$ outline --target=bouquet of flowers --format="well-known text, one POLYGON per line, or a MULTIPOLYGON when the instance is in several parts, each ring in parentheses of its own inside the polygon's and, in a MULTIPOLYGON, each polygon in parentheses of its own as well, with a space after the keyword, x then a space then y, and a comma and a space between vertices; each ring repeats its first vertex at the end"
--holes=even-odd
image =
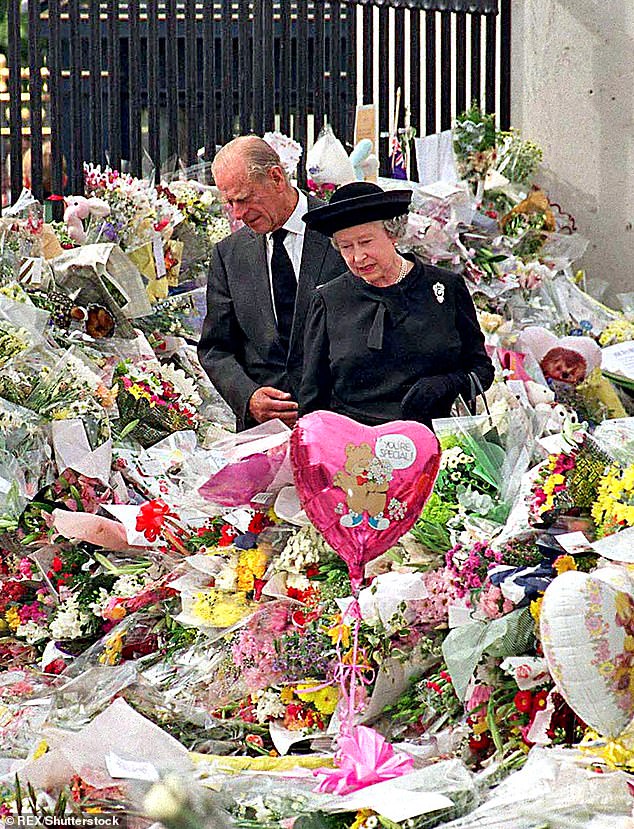
POLYGON ((193 179, 174 179, 168 183, 157 185, 156 190, 159 199, 164 200, 178 210, 182 221, 173 222, 170 229, 167 224, 160 230, 166 238, 165 250, 169 285, 173 287, 186 283, 193 286, 200 284, 200 277, 204 277, 210 261, 211 253, 215 244, 231 232, 230 222, 214 188, 200 183, 193 179), (174 259, 172 267, 168 267, 169 259, 174 259), (178 263, 178 269, 173 268, 178 263))
POLYGON ((474 101, 471 108, 457 117, 453 130, 453 147, 457 166, 460 177, 469 181, 477 192, 476 201, 481 202, 481 198, 484 188, 484 180, 488 171, 494 167, 497 161, 497 134, 495 124, 495 115, 483 112, 478 104, 474 101))
POLYGON ((173 432, 197 428, 196 408, 202 403, 191 381, 181 372, 168 365, 136 363, 125 359, 115 368, 114 379, 119 389, 117 401, 120 416, 119 425, 119 437, 129 435, 145 447, 149 447, 173 432))

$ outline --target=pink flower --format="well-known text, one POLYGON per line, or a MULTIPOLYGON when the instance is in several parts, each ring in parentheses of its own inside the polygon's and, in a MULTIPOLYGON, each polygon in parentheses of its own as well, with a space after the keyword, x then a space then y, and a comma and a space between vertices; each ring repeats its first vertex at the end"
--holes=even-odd
POLYGON ((478 708, 481 712, 485 707, 491 695, 492 691, 490 686, 477 683, 472 684, 471 691, 467 690, 467 696, 465 699, 465 709, 469 712, 474 711, 478 708))
POLYGON ((19 572, 24 578, 29 580, 33 579, 32 562, 27 558, 21 558, 19 564, 19 572))

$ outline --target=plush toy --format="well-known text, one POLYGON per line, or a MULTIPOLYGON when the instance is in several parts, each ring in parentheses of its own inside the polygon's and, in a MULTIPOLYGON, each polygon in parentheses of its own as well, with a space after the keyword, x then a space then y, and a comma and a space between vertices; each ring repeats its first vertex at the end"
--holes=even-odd
POLYGON ((350 154, 349 159, 352 165, 356 180, 361 181, 368 180, 375 181, 378 175, 379 163, 376 155, 372 154, 372 143, 370 139, 361 139, 356 145, 350 154))
POLYGON ((530 380, 525 382, 525 387, 528 399, 531 405, 535 408, 545 406, 551 407, 555 400, 555 395, 553 391, 543 384, 530 380))
POLYGON ((543 327, 531 326, 521 332, 516 343, 517 350, 530 353, 538 362, 546 380, 577 386, 584 381, 593 370, 601 365, 601 349, 595 341, 588 337, 579 337, 571 336, 558 338, 543 327))
POLYGON ((103 200, 95 197, 87 198, 80 196, 69 196, 65 201, 66 207, 63 218, 67 226, 67 231, 70 238, 78 244, 83 244, 87 239, 83 224, 83 220, 91 216, 98 218, 104 218, 110 214, 110 206, 103 200))

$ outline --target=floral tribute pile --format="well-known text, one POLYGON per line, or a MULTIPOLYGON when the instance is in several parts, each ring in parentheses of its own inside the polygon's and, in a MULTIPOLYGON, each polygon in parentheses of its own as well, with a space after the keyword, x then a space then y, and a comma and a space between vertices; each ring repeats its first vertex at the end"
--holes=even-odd
MULTIPOLYGON (((459 184, 437 189, 416 186, 404 244, 429 262, 465 273, 498 374, 485 410, 434 422, 443 455, 434 490, 414 526, 390 550, 367 564, 354 621, 349 612, 352 589, 346 565, 298 508, 286 459, 289 431, 275 425, 235 438, 230 415, 196 361, 195 341, 204 307, 203 272, 214 242, 232 229, 212 189, 193 179, 149 184, 109 170, 87 167, 85 196, 67 203, 65 223, 47 225, 28 193, 1 224, 0 283, 0 816, 115 815, 136 826, 343 829, 458 827, 633 826, 629 775, 634 769, 634 743, 625 726, 634 715, 631 672, 631 543, 634 520, 634 415, 628 377, 601 370, 601 355, 634 339, 633 319, 592 299, 574 263, 586 247, 569 215, 532 184, 541 159, 540 149, 514 132, 499 134, 492 119, 473 107, 458 119, 453 136, 459 184), (617 591, 615 619, 589 614, 586 633, 592 642, 607 629, 612 637, 588 662, 588 696, 596 693, 600 676, 614 677, 615 723, 585 707, 553 651, 551 590, 591 582, 596 610, 610 589, 617 591), (265 457, 278 472, 242 498, 236 460, 265 457), (356 740, 340 732, 345 715, 341 676, 355 670, 356 740)), ((570 641, 584 633, 570 604, 570 641)), ((294 143, 277 135, 295 164, 300 156, 294 143)))

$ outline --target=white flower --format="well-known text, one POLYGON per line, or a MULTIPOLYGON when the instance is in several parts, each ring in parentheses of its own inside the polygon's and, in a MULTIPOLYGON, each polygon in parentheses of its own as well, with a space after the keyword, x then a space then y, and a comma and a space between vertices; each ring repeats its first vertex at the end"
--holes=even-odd
POLYGON ((69 639, 80 638, 84 632, 84 627, 89 620, 89 615, 79 607, 77 597, 71 596, 59 606, 57 613, 50 625, 51 636, 55 639, 69 639))
POLYGON ((111 595, 121 598, 131 598, 137 595, 145 587, 149 580, 148 577, 141 574, 125 574, 118 577, 113 586, 111 591, 111 595))
POLYGON ((302 528, 291 536, 279 557, 276 569, 292 573, 301 574, 307 566, 318 563, 321 555, 325 554, 330 549, 323 538, 314 527, 310 525, 302 528))
POLYGON ((226 217, 220 216, 213 219, 207 224, 207 233, 210 243, 214 244, 231 234, 231 226, 229 221, 226 217))
POLYGON ((286 587, 302 591, 307 590, 310 586, 310 580, 306 577, 302 575, 294 573, 288 573, 286 579, 286 587))
POLYGON ((279 693, 271 689, 266 689, 259 697, 255 711, 259 723, 264 723, 271 719, 276 719, 284 716, 286 708, 280 698, 279 693))
POLYGON ((175 368, 172 364, 165 363, 161 365, 160 371, 163 379, 172 384, 177 392, 192 406, 197 407, 201 405, 202 401, 196 390, 195 382, 187 376, 183 370, 175 368))
POLYGON ((100 588, 96 598, 89 604, 89 608, 94 615, 102 617, 103 609, 109 600, 110 599, 110 595, 104 587, 100 588))
POLYGON ((277 132, 268 132, 264 134, 263 139, 279 154, 282 165, 290 177, 294 176, 301 156, 303 151, 300 144, 282 133, 277 132))
POLYGON ((30 620, 24 624, 19 625, 16 631, 16 636, 22 638, 26 639, 27 643, 33 644, 49 636, 47 629, 39 625, 34 620, 30 620))

